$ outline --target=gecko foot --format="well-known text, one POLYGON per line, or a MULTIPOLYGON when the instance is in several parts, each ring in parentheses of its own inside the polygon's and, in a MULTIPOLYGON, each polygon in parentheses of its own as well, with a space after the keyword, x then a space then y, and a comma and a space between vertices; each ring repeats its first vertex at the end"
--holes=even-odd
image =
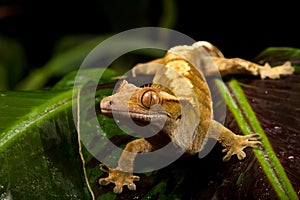
POLYGON ((272 79, 276 79, 280 78, 280 75, 288 75, 293 74, 294 70, 295 69, 291 66, 291 62, 290 61, 286 61, 283 65, 272 67, 267 63, 265 65, 260 71, 260 75, 262 79, 268 78, 272 79))
POLYGON ((235 153, 240 161, 246 157, 246 153, 242 150, 247 147, 258 148, 260 147, 262 143, 259 140, 259 134, 255 133, 256 134, 244 135, 246 136, 240 135, 235 135, 235 138, 230 145, 226 145, 222 152, 227 152, 223 159, 224 162, 228 161, 235 153))
POLYGON ((101 170, 108 173, 109 174, 108 177, 99 179, 99 184, 102 185, 107 185, 110 183, 114 183, 115 185, 113 192, 118 194, 122 192, 123 190, 123 186, 126 185, 127 185, 128 189, 131 190, 136 190, 136 186, 133 181, 139 181, 139 176, 136 176, 129 172, 124 172, 120 170, 110 168, 105 165, 101 164, 100 167, 101 170))

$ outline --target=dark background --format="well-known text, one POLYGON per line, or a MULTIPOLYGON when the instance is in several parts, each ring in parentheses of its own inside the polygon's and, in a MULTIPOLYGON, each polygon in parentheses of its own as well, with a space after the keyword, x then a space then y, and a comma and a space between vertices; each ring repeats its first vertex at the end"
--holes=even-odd
MULTIPOLYGON (((60 1, 56 0, 46 1, 28 1, 0 0, 0 35, 7 36, 18 40, 23 46, 25 50, 28 64, 32 68, 43 65, 51 56, 53 46, 58 39, 65 35, 76 34, 96 34, 115 33, 133 28, 147 26, 159 26, 159 19, 165 13, 163 1, 153 0, 135 0, 127 1, 105 0, 75 1, 60 1)), ((237 4, 220 3, 212 1, 210 3, 202 1, 182 1, 176 0, 175 2, 175 18, 174 23, 171 28, 181 32, 191 37, 196 40, 206 40, 214 44, 219 47, 226 57, 239 57, 251 60, 263 50, 268 47, 273 46, 279 46, 300 47, 300 43, 298 30, 299 22, 299 17, 296 5, 288 2, 271 3, 264 5, 260 3, 250 3, 244 2, 237 4)))

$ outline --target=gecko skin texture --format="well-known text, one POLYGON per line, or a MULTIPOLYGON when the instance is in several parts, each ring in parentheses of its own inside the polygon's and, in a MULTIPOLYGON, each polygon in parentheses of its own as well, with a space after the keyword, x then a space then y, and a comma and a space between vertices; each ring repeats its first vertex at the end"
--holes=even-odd
MULTIPOLYGON (((138 64, 132 68, 132 77, 142 75, 154 75, 153 84, 142 88, 129 83, 124 80, 120 85, 116 93, 110 96, 103 98, 100 103, 101 113, 112 118, 112 112, 122 117, 126 117, 130 118, 138 124, 146 124, 150 122, 165 120, 165 124, 156 136, 141 138, 132 141, 127 144, 119 160, 117 168, 111 168, 103 164, 99 165, 101 170, 108 173, 108 177, 99 179, 100 185, 106 185, 110 183, 115 184, 114 193, 121 193, 123 190, 123 186, 127 186, 129 190, 136 190, 136 186, 134 182, 141 178, 133 174, 135 156, 131 153, 145 153, 154 151, 161 148, 171 141, 179 148, 184 149, 186 155, 193 155, 199 152, 205 143, 207 137, 214 138, 224 147, 223 151, 225 154, 222 161, 227 161, 235 154, 240 161, 246 157, 244 149, 248 147, 255 148, 260 148, 261 144, 259 140, 259 135, 255 133, 248 135, 237 135, 227 128, 213 119, 212 97, 204 75, 194 64, 197 59, 197 55, 204 51, 209 59, 218 67, 219 72, 222 76, 230 74, 246 74, 260 77, 262 79, 268 78, 275 79, 294 73, 294 69, 289 61, 280 66, 271 66, 267 64, 262 66, 252 62, 238 58, 225 58, 222 53, 218 48, 206 41, 199 41, 190 46, 177 46, 170 49, 163 58, 158 59, 145 63, 138 64), (191 133, 187 133, 180 131, 180 123, 182 119, 181 104, 183 101, 192 106, 196 105, 190 115, 188 114, 188 123, 196 122, 196 126, 191 133), (162 82, 169 87, 154 84, 158 82, 162 82), (195 119, 196 115, 200 119, 195 119)), ((209 70, 204 74, 210 74, 209 70)))

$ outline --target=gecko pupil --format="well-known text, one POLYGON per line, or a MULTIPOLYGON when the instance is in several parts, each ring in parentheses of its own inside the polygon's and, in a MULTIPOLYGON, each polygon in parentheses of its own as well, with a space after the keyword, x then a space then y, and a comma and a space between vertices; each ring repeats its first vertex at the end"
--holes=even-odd
POLYGON ((159 103, 159 99, 158 94, 154 91, 146 91, 143 95, 141 101, 142 105, 146 107, 146 108, 150 108, 150 107, 159 103))

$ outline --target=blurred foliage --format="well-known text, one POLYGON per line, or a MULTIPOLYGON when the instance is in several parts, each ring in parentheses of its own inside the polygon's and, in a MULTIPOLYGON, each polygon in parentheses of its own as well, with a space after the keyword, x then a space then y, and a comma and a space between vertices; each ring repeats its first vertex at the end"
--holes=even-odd
POLYGON ((74 44, 77 40, 82 40, 82 36, 78 36, 76 37, 72 36, 71 38, 66 37, 67 42, 63 40, 62 43, 64 45, 72 43, 72 47, 64 49, 64 46, 57 45, 57 51, 51 59, 43 66, 37 69, 31 71, 28 76, 23 79, 18 85, 17 83, 16 89, 24 90, 28 90, 39 89, 45 86, 51 78, 57 78, 61 77, 69 72, 77 69, 80 67, 81 63, 91 50, 98 44, 106 38, 106 36, 93 37, 86 41, 82 41, 82 42, 78 44, 74 44))
POLYGON ((3 36, 0 35, 0 90, 1 90, 9 88, 13 88, 15 84, 19 81, 22 76, 26 66, 26 59, 23 48, 17 40, 3 36))
MULTIPOLYGON (((53 44, 50 51, 42 48, 38 53, 43 54, 43 51, 52 53, 46 57, 50 58, 42 66, 33 66, 28 57, 31 53, 24 50, 22 42, 13 36, 0 36, 0 90, 10 90, 14 89, 21 90, 32 90, 45 88, 53 86, 55 82, 68 73, 79 68, 82 62, 88 53, 102 41, 108 37, 120 31, 130 28, 134 28, 144 26, 157 26, 171 28, 175 25, 176 17, 176 5, 174 0, 165 0, 154 3, 149 0, 143 1, 133 0, 128 7, 128 2, 104 0, 105 1, 98 1, 97 6, 104 9, 104 12, 110 25, 107 29, 113 32, 102 34, 91 34, 77 30, 72 34, 61 33, 58 38, 53 44), (121 18, 117 13, 123 13, 121 18), (153 16, 153 7, 156 11, 153 16), (123 11, 126 6, 126 12, 123 11)), ((130 67, 142 53, 136 53, 114 62, 114 64, 130 67)), ((23 10, 22 3, 18 6, 0 6, 1 10, 7 12, 7 16, 16 15, 23 10), (11 8, 18 8, 17 10, 11 8)), ((99 25, 101 25, 101 19, 99 19, 99 25)))

